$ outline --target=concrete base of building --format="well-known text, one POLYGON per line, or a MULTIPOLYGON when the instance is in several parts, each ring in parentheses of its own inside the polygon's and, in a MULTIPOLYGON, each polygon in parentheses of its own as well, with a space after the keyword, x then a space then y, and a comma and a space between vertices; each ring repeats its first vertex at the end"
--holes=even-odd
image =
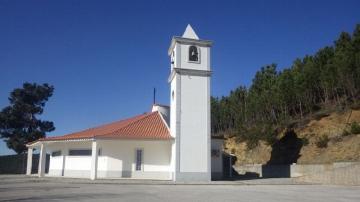
MULTIPOLYGON (((172 178, 172 172, 158 171, 110 171, 98 170, 97 173, 97 178, 123 178, 144 179, 165 180, 171 180, 172 178)), ((61 177, 82 178, 90 178, 90 170, 65 170, 64 172, 61 170, 57 170, 51 169, 47 175, 56 177, 57 176, 61 177)))
POLYGON ((211 181, 211 177, 210 173, 206 172, 177 172, 175 178, 176 178, 175 181, 180 182, 209 182, 211 181))

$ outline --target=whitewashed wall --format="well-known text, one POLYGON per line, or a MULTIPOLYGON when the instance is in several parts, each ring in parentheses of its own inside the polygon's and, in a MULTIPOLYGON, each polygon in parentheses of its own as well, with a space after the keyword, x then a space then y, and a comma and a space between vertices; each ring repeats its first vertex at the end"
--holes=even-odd
MULTIPOLYGON (((145 178, 153 178, 170 179, 172 172, 170 168, 171 152, 171 141, 143 141, 125 140, 120 141, 99 141, 99 147, 102 148, 102 156, 107 156, 107 166, 106 173, 104 177, 122 177, 145 178), (135 171, 136 151, 137 147, 143 149, 143 171, 135 171)), ((99 177, 101 177, 101 173, 99 173, 99 177)))
MULTIPOLYGON (((171 141, 149 141, 119 140, 98 140, 98 147, 101 151, 101 155, 98 156, 98 178, 112 178, 125 177, 149 179, 171 179, 172 176, 172 172, 170 168, 171 150, 171 141), (136 155, 135 157, 136 148, 140 148, 143 149, 143 167, 142 171, 135 171, 135 167, 136 155)), ((62 156, 50 157, 49 176, 57 176, 74 177, 89 178, 91 166, 91 156, 68 156, 68 150, 73 149, 91 149, 91 142, 59 142, 57 143, 53 143, 47 146, 47 150, 50 154, 53 151, 62 150, 62 156)))
POLYGON ((209 133, 207 130, 208 126, 208 121, 207 117, 209 116, 208 107, 208 86, 206 81, 207 77, 192 76, 186 75, 181 75, 181 84, 180 107, 181 111, 180 130, 180 172, 209 172, 208 168, 209 156, 208 146, 209 142, 209 133))
POLYGON ((72 149, 91 149, 91 141, 78 141, 76 142, 51 142, 46 145, 47 152, 51 154, 54 150, 55 151, 61 150, 61 156, 55 156, 57 157, 50 156, 49 174, 47 175, 54 176, 77 177, 86 178, 90 177, 91 160, 91 156, 69 156, 68 151, 72 149))
POLYGON ((209 54, 210 56, 210 48, 208 47, 198 47, 199 52, 200 56, 199 60, 200 59, 199 63, 195 62, 189 62, 189 49, 190 45, 182 44, 180 47, 181 55, 180 66, 177 66, 177 68, 191 69, 200 70, 211 70, 208 68, 212 67, 210 65, 209 54))

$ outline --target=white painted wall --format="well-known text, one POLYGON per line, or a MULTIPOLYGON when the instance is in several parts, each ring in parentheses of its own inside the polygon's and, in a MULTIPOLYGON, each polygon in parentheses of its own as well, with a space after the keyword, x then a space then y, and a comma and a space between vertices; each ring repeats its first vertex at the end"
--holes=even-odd
POLYGON ((208 106, 207 104, 208 100, 207 77, 181 75, 180 80, 181 85, 180 106, 181 111, 180 126, 180 172, 208 172, 208 141, 209 137, 208 126, 208 106))
POLYGON ((177 42, 174 47, 170 56, 170 59, 172 63, 171 64, 171 71, 175 66, 175 68, 179 68, 181 65, 180 55, 181 56, 180 46, 177 42))
POLYGON ((176 137, 176 128, 179 120, 177 120, 177 112, 176 114, 177 107, 176 107, 180 102, 181 101, 177 98, 180 96, 180 90, 177 90, 177 83, 179 79, 179 75, 175 75, 172 81, 171 80, 170 93, 170 126, 171 136, 176 137))
POLYGON ((170 172, 171 144, 169 141, 147 141, 123 140, 119 141, 109 140, 99 140, 99 145, 102 149, 102 156, 107 156, 107 163, 106 170, 111 171, 135 171, 135 163, 136 157, 135 152, 137 148, 143 149, 143 171, 145 172, 152 171, 156 172, 161 171, 170 172))
MULTIPOLYGON (((171 151, 172 141, 158 141, 136 140, 97 140, 98 146, 102 153, 98 156, 98 161, 97 165, 99 178, 127 177, 138 178, 161 179, 171 179, 172 175, 172 170, 170 169, 171 151), (137 148, 143 149, 143 171, 135 171, 135 161, 136 159, 135 152, 137 148)), ((65 177, 79 177, 90 178, 91 161, 91 156, 68 156, 68 150, 73 149, 91 149, 91 142, 59 142, 48 144, 47 151, 51 153, 53 151, 62 150, 62 156, 50 157, 49 176, 61 176, 63 172, 65 177), (63 155, 65 155, 65 161, 63 161, 63 155), (63 166, 65 170, 63 171, 63 166)))
POLYGON ((65 161, 65 170, 78 170, 83 171, 81 170, 86 170, 90 171, 91 165, 91 156, 66 156, 65 161))
POLYGON ((49 142, 47 145, 47 150, 50 154, 54 151, 61 150, 62 155, 54 157, 50 155, 50 160, 49 171, 48 175, 53 176, 61 176, 63 175, 67 177, 89 177, 91 166, 91 156, 69 156, 68 151, 72 149, 91 149, 91 141, 77 141, 75 142, 49 142))
POLYGON ((61 156, 58 156, 54 157, 50 156, 49 175, 50 174, 56 176, 61 176, 61 172, 63 163, 63 158, 65 157, 61 156), (55 174, 54 171, 57 171, 55 174))
POLYGON ((200 58, 199 62, 189 62, 189 49, 190 45, 176 43, 170 56, 171 60, 172 62, 173 60, 173 64, 171 64, 171 71, 174 67, 177 68, 189 69, 200 70, 205 70, 209 71, 211 66, 210 53, 211 49, 208 47, 197 46, 198 48, 200 58))
POLYGON ((180 66, 177 66, 177 68, 189 69, 202 70, 210 70, 210 59, 209 61, 210 48, 208 47, 203 47, 197 46, 199 51, 200 56, 200 60, 199 63, 195 62, 189 62, 189 49, 190 45, 182 44, 180 47, 180 55, 181 59, 180 62, 180 66))

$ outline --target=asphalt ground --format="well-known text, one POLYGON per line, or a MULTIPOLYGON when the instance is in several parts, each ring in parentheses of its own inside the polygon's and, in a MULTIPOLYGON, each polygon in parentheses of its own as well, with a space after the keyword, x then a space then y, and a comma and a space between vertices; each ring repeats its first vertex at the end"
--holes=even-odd
POLYGON ((328 202, 347 202, 360 202, 360 186, 336 186, 309 184, 300 184, 295 182, 291 179, 263 179, 236 181, 219 181, 208 183, 175 183, 167 181, 135 180, 97 180, 93 181, 86 179, 73 179, 45 177, 45 178, 30 177, 22 175, 0 175, 0 201, 103 201, 177 201, 181 202, 200 201, 207 201, 205 202, 217 201, 276 202, 295 201, 308 202, 306 201, 317 202, 325 201, 328 202))

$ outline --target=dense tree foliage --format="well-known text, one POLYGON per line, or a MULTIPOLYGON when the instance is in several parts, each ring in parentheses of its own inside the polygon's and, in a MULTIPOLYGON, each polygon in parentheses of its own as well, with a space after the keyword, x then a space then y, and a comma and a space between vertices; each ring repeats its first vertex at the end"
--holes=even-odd
POLYGON ((296 59, 290 68, 286 68, 279 72, 275 64, 268 65, 260 69, 256 74, 249 87, 241 86, 230 92, 230 95, 219 98, 211 97, 212 117, 212 133, 230 132, 234 133, 242 140, 247 141, 249 147, 256 145, 258 140, 265 140, 272 145, 280 129, 287 127, 292 121, 301 119, 306 115, 320 110, 326 106, 333 105, 342 106, 358 102, 360 97, 360 24, 356 26, 352 35, 345 32, 341 33, 339 37, 334 43, 334 45, 323 48, 313 55, 308 55, 301 59, 296 59))
POLYGON ((54 87, 47 84, 40 85, 28 83, 24 83, 22 88, 17 88, 12 91, 9 98, 10 105, 4 108, 0 113, 0 137, 4 139, 7 144, 8 148, 12 149, 19 154, 26 151, 26 144, 40 138, 45 137, 45 133, 52 131, 55 129, 53 122, 47 121, 42 121, 35 116, 43 114, 43 109, 48 98, 52 96, 54 87))

